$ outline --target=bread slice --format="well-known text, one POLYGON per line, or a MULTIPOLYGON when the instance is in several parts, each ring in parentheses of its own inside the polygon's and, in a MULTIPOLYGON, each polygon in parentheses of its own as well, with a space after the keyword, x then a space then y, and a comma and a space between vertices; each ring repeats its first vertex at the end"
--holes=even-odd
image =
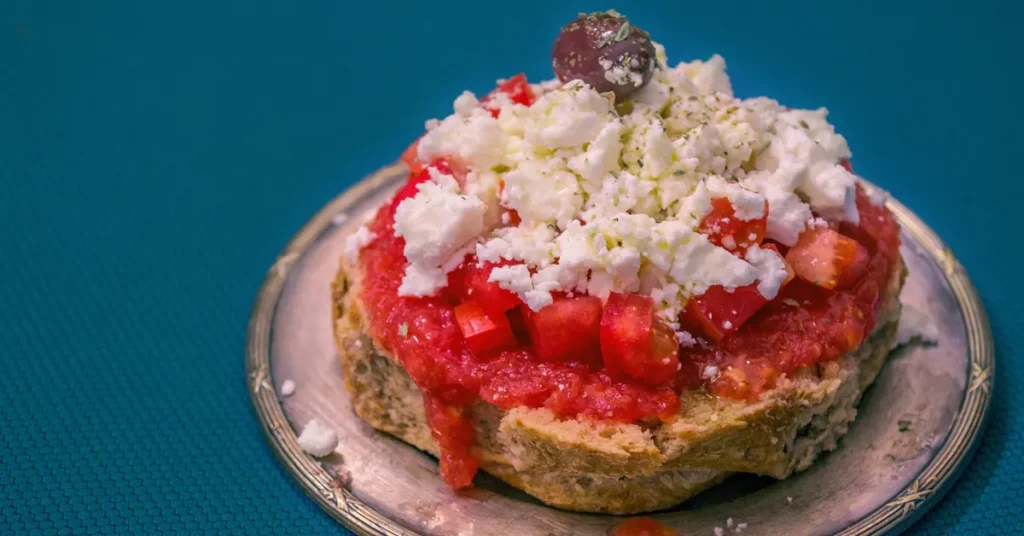
MULTIPOLYGON (((820 453, 834 449, 856 414, 856 405, 885 362, 896 333, 900 309, 899 294, 906 272, 898 269, 883 294, 877 328, 860 347, 837 360, 800 369, 754 403, 714 397, 702 392, 683 392, 677 420, 656 427, 561 418, 546 409, 518 408, 506 411, 482 401, 470 408, 477 430, 475 450, 483 470, 550 505, 574 511, 631 514, 672 507, 724 479, 732 472, 746 472, 782 478, 808 467, 820 453)), ((374 428, 391 434, 435 456, 439 453, 426 422, 422 393, 394 357, 383 351, 370 337, 366 317, 358 296, 360 271, 343 263, 332 286, 334 335, 343 366, 345 385, 357 414, 374 428)))

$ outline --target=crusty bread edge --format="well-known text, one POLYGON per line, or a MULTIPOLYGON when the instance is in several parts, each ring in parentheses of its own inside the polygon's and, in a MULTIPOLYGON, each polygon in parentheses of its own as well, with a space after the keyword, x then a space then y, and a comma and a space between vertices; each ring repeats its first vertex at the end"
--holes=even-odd
MULTIPOLYGON (((545 409, 517 408, 507 412, 481 401, 471 408, 477 431, 476 453, 485 471, 553 506, 579 511, 630 514, 670 507, 723 480, 730 472, 741 471, 782 477, 807 468, 820 453, 834 449, 856 414, 856 404, 884 363, 895 335, 899 314, 898 296, 906 271, 900 269, 885 291, 877 329, 859 348, 841 359, 802 371, 753 404, 718 399, 702 393, 684 393, 678 419, 649 430, 638 425, 559 419, 545 409)), ((357 414, 374 428, 393 435, 433 455, 438 453, 426 422, 421 392, 394 358, 381 350, 368 334, 364 310, 358 299, 359 271, 343 263, 331 288, 335 338, 343 366, 345 385, 357 414)))

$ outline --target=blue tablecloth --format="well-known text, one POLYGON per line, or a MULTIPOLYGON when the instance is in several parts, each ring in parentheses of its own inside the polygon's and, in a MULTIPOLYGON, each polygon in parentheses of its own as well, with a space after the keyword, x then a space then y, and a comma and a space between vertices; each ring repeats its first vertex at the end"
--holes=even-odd
MULTIPOLYGON (((359 178, 390 161, 422 131, 424 118, 445 115, 460 90, 487 91, 494 80, 523 70, 532 80, 551 77, 548 56, 556 29, 579 12, 606 9, 608 5, 555 6, 549 2, 379 2, 303 1, 58 2, 11 0, 0 4, 0 477, 0 533, 343 533, 278 467, 250 410, 242 366, 245 327, 252 300, 269 265, 292 234, 324 203, 359 178)), ((1007 3, 877 2, 783 2, 678 2, 663 10, 621 2, 616 6, 665 45, 672 61, 723 53, 739 95, 766 94, 798 107, 826 105, 853 148, 856 170, 892 191, 946 238, 973 277, 988 307, 997 343, 998 381, 990 429, 976 458, 953 491, 913 529, 920 534, 1014 532, 1024 519, 1023 353, 1011 340, 1022 326, 1020 219, 1024 213, 1021 167, 1021 10, 1007 3)))

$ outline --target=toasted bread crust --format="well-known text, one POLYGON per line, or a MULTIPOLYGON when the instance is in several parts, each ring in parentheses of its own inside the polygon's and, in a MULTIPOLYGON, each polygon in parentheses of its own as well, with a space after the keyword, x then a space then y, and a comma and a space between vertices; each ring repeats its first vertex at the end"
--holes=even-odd
MULTIPOLYGON (((668 508, 723 480, 732 472, 749 472, 781 478, 809 467, 819 453, 834 449, 856 414, 856 403, 884 364, 896 332, 900 307, 898 296, 906 271, 898 269, 883 295, 878 325, 870 337, 857 349, 837 360, 801 369, 753 403, 710 396, 700 392, 683 392, 677 419, 655 427, 559 418, 547 409, 517 408, 505 411, 480 400, 471 409, 477 432, 475 451, 484 470, 550 505, 577 511, 629 514, 668 508)), ((359 271, 343 264, 332 286, 334 333, 343 368, 345 385, 357 414, 369 424, 436 456, 439 452, 426 423, 422 393, 398 362, 372 341, 358 293, 359 271)))

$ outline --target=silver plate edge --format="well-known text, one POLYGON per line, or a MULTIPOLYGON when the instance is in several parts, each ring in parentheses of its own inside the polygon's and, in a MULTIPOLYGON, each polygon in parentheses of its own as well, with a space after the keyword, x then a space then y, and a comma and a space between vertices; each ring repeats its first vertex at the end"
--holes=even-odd
MULTIPOLYGON (((279 461, 310 497, 333 518, 357 534, 366 536, 415 534, 364 504, 317 462, 301 450, 270 380, 270 355, 271 327, 275 309, 291 267, 332 223, 332 218, 350 204, 384 185, 390 177, 404 168, 404 164, 396 163, 381 169, 360 181, 325 205, 289 242, 268 271, 254 302, 247 327, 245 357, 246 383, 257 419, 266 438, 279 461)), ((883 505, 838 534, 844 536, 897 534, 905 530, 940 500, 952 486, 974 455, 988 420, 995 384, 995 360, 994 343, 987 316, 977 291, 963 267, 946 244, 919 218, 903 204, 891 197, 885 202, 903 227, 942 268, 960 307, 966 328, 971 365, 963 401, 945 443, 912 482, 883 505)), ((868 189, 879 190, 876 185, 863 181, 868 189)))

